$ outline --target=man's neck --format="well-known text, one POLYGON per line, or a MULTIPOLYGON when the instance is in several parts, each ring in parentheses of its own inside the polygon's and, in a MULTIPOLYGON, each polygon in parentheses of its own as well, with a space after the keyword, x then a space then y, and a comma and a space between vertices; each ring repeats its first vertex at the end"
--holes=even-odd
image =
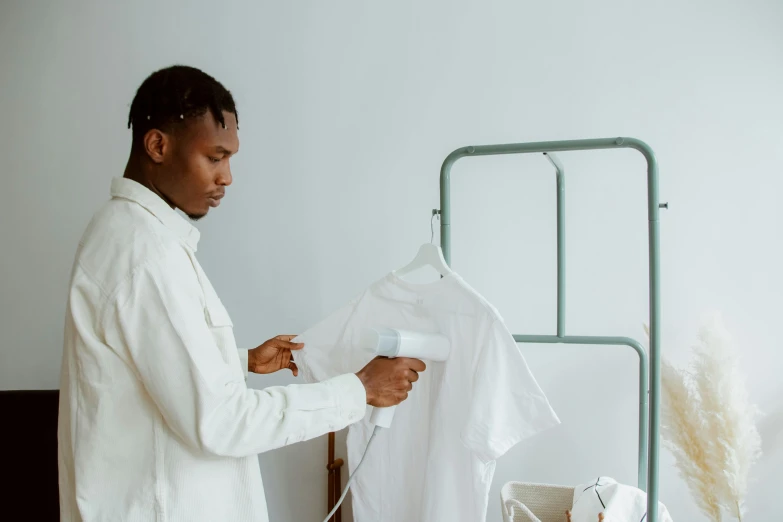
POLYGON ((146 166, 133 155, 132 154, 126 165, 123 177, 139 183, 153 192, 157 195, 172 208, 176 208, 174 204, 159 190, 153 180, 153 176, 150 175, 149 168, 146 166))

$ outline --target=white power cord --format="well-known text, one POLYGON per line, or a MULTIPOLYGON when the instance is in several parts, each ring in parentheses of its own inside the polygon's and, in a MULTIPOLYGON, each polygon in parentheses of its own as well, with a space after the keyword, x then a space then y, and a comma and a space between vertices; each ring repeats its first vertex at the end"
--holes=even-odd
POLYGON ((375 426, 372 434, 368 441, 367 445, 361 458, 354 471, 350 476, 348 480, 341 496, 332 510, 322 522, 328 522, 334 514, 343 501, 353 480, 358 472, 362 464, 372 442, 380 428, 379 426, 375 426))

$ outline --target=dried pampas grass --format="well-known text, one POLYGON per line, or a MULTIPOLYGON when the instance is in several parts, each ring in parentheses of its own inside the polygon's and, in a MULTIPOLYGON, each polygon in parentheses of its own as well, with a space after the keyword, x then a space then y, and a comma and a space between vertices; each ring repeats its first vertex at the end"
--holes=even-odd
POLYGON ((704 514, 712 521, 718 522, 722 520, 720 502, 717 495, 718 487, 711 460, 707 454, 707 449, 701 437, 704 431, 699 412, 698 401, 685 373, 672 366, 668 361, 662 361, 661 371, 662 393, 664 404, 661 421, 661 436, 666 447, 674 454, 677 467, 689 488, 693 497, 704 514))
POLYGON ((677 467, 702 512, 713 522, 721 522, 723 510, 742 522, 744 501, 747 491, 750 468, 761 456, 761 441, 755 422, 759 411, 749 402, 744 380, 739 371, 738 356, 719 315, 715 314, 701 327, 697 344, 693 349, 694 358, 689 369, 678 369, 666 360, 662 360, 661 369, 662 397, 661 435, 665 445, 674 455, 677 467))

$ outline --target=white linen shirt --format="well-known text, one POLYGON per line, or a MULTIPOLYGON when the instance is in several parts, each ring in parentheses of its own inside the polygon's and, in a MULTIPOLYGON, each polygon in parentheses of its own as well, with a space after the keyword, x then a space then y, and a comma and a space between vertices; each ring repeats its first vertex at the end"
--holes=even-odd
POLYGON ((93 217, 77 249, 68 296, 61 377, 58 443, 61 518, 62 522, 151 521, 167 522, 268 521, 266 503, 256 454, 344 428, 364 416, 366 404, 365 388, 354 374, 345 374, 320 383, 254 390, 246 388, 247 351, 237 350, 228 313, 195 258, 199 232, 152 191, 129 179, 112 180, 112 199, 93 217))

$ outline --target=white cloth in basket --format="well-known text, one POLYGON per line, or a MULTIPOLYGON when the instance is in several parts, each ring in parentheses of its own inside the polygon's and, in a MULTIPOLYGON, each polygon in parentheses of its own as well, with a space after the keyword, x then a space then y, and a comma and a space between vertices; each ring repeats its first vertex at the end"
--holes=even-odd
MULTIPOLYGON (((571 510, 571 522, 599 522, 598 513, 604 513, 604 522, 648 522, 646 514, 647 496, 645 492, 635 487, 621 484, 609 477, 599 477, 596 481, 578 486, 574 490, 573 506, 571 510)), ((659 502, 659 509, 658 522, 673 522, 665 506, 659 502)))

